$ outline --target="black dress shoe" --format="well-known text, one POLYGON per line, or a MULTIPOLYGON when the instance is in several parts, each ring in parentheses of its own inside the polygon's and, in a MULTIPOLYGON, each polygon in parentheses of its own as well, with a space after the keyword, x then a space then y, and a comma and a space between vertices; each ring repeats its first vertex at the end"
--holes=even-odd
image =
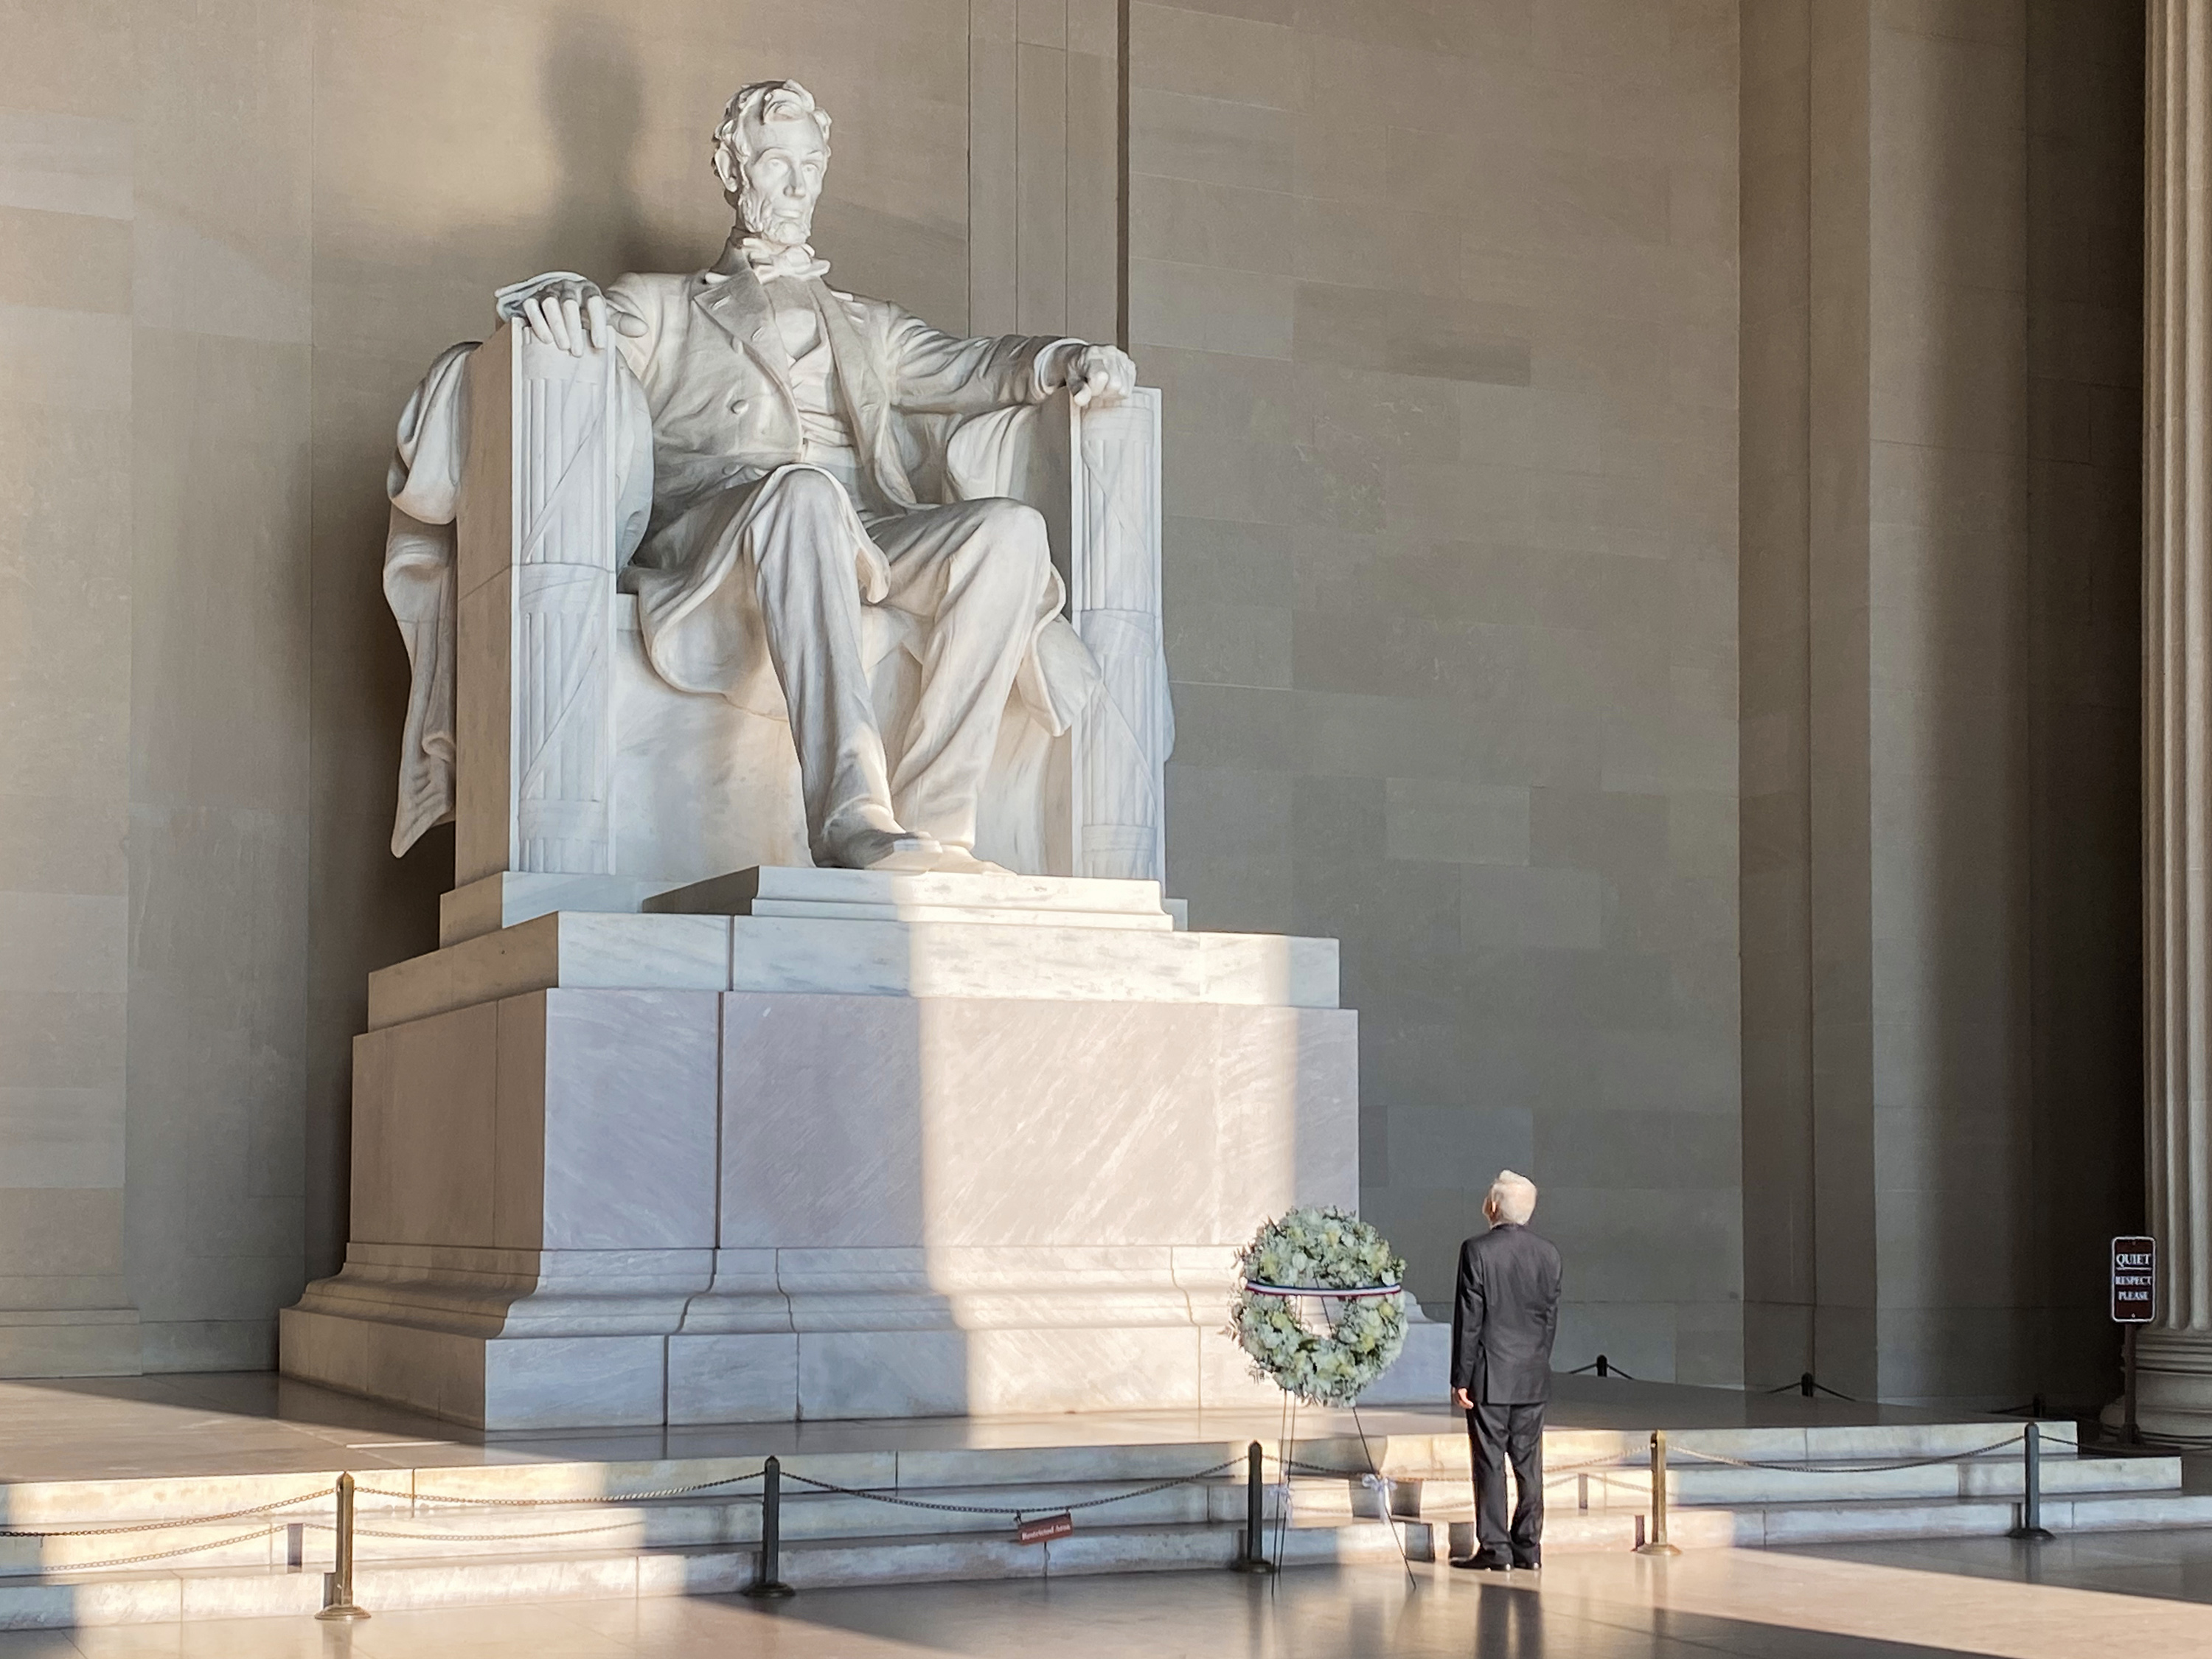
POLYGON ((1541 1566, 1540 1553, 1532 1553, 1525 1555, 1516 1553, 1513 1556, 1511 1565, 1515 1569, 1530 1571, 1540 1571, 1541 1566))
POLYGON ((1473 1555, 1451 1560, 1450 1565, 1455 1568, 1485 1571, 1503 1571, 1509 1570, 1513 1564, 1509 1557, 1502 1553, 1480 1553, 1473 1555))

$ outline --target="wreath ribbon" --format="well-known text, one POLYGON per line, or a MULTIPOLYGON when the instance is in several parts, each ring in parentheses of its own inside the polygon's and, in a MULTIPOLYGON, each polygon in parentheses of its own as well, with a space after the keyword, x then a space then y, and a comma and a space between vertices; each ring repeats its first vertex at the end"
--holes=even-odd
POLYGON ((1355 1299, 1400 1294, 1403 1286, 1397 1282, 1371 1286, 1350 1288, 1279 1285, 1246 1279, 1243 1287, 1252 1293, 1287 1297, 1311 1297, 1355 1299))

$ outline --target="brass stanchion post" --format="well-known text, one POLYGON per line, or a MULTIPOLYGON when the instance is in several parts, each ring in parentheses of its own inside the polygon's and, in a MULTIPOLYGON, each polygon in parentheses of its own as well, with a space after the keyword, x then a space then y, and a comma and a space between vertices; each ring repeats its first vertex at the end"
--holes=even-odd
POLYGON ((1258 1441, 1250 1442, 1248 1453, 1247 1517, 1243 1551, 1230 1563, 1231 1571, 1249 1574, 1271 1574, 1277 1569, 1264 1555, 1264 1541, 1262 1448, 1258 1441))
POLYGON ((1651 1529, 1648 1540, 1638 1546, 1635 1552, 1644 1555, 1674 1556, 1681 1552, 1668 1541, 1667 1522, 1667 1459, 1665 1431, 1655 1429, 1650 1437, 1650 1466, 1652 1484, 1651 1529))
POLYGON ((356 1482, 349 1472, 339 1475, 336 1486, 336 1523, 335 1569, 326 1582, 325 1605, 316 1616, 319 1620, 351 1622, 367 1620, 372 1615, 354 1603, 354 1550, 356 1482))
POLYGON ((780 1503, 781 1470, 779 1459, 772 1455, 765 1460, 763 1473, 762 1540, 758 1571, 755 1583, 739 1593, 754 1599, 785 1599, 795 1595, 794 1589, 780 1578, 780 1503))

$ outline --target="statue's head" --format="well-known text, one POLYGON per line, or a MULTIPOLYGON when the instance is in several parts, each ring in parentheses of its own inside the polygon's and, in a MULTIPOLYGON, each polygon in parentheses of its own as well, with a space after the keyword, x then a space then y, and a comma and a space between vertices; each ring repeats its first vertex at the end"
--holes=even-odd
POLYGON ((725 192, 745 232, 771 243, 790 246, 807 243, 830 155, 830 118, 804 87, 791 80, 753 82, 732 98, 714 136, 714 167, 725 192))

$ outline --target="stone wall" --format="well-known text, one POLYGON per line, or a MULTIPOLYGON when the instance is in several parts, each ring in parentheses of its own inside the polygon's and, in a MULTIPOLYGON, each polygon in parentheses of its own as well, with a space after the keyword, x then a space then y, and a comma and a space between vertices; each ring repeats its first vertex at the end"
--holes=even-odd
POLYGON ((187 15, 173 8, 9 6, 0 20, 0 1370, 114 1371, 149 1365, 265 1364, 270 1310, 300 1279, 307 814, 308 41, 305 6, 274 4, 187 15))
POLYGON ((2100 1308, 2104 1239, 2136 1225, 2139 1176, 2136 618, 2142 17, 2139 8, 2079 0, 2019 0, 1972 10, 1759 0, 1745 7, 1744 819, 1747 1348, 1750 1381, 1782 1382, 1807 1369, 1855 1395, 2004 1406, 2039 1390, 2088 1405, 2111 1391, 2113 1344, 2100 1308))
POLYGON ((1636 1376, 1730 1382, 1741 1371, 1736 857, 1736 8, 1724 0, 1423 3, 1419 0, 1200 0, 1131 8, 1131 348, 1165 393, 1166 605, 1180 744, 1170 773, 1170 878, 1199 926, 1331 934, 1343 939, 1345 1002, 1361 1012, 1364 1207, 1410 1255, 1414 1290, 1439 1310, 1490 1176, 1510 1164, 1544 1188, 1538 1219, 1570 1263, 1559 1360, 1578 1366, 1601 1350, 1636 1376))

